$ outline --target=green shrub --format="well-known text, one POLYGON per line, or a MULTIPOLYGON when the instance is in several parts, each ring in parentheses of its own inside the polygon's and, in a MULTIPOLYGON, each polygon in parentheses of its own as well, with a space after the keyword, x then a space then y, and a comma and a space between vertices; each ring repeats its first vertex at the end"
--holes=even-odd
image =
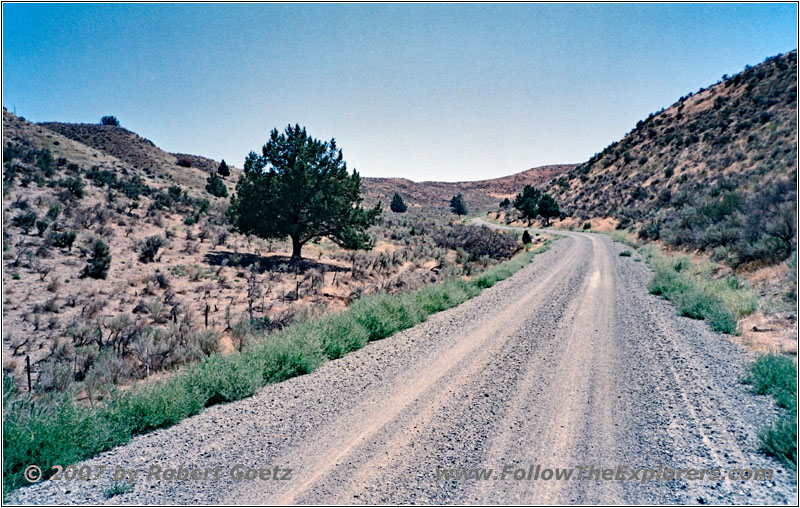
POLYGON ((35 224, 37 219, 37 214, 32 211, 29 212, 24 212, 17 215, 12 218, 12 225, 21 228, 26 235, 35 224))
POLYGON ((206 190, 212 195, 216 197, 227 197, 228 193, 227 188, 222 180, 216 173, 212 173, 207 180, 206 190))
POLYGON ((139 260, 145 263, 154 261, 158 251, 163 245, 164 240, 161 236, 155 235, 147 238, 139 247, 139 260))
POLYGON ((793 359, 779 354, 766 354, 759 357, 750 367, 750 371, 744 382, 752 385, 753 392, 764 395, 771 395, 779 406, 788 409, 796 408, 797 378, 797 368, 793 359))
POLYGON ((78 199, 82 199, 84 196, 84 190, 85 184, 80 176, 74 176, 61 181, 60 184, 63 187, 67 189, 72 196, 78 199))
POLYGON ((377 295, 362 299, 351 306, 350 310, 356 322, 367 329, 369 341, 383 339, 401 330, 415 325, 423 321, 426 315, 422 306, 408 295, 377 295))
POLYGON ((619 256, 624 257, 630 257, 632 254, 632 252, 628 250, 626 250, 619 253, 619 256))
POLYGON ((769 395, 773 397, 777 405, 785 409, 786 413, 770 426, 760 429, 759 436, 762 451, 775 457, 796 470, 797 466, 797 367, 794 360, 786 356, 775 354, 768 354, 760 356, 750 367, 749 375, 743 380, 752 386, 754 393, 769 395))
POLYGON ((65 231, 63 232, 51 232, 48 236, 48 242, 52 245, 61 248, 66 248, 70 251, 76 238, 76 233, 73 231, 65 231))
POLYGON ((48 229, 49 225, 50 224, 46 221, 42 220, 37 220, 35 224, 38 231, 39 236, 43 236, 45 231, 48 229))
POLYGON ((92 247, 92 256, 81 273, 81 277, 89 277, 97 279, 105 279, 107 275, 110 266, 111 258, 109 247, 101 240, 97 240, 92 247))
POLYGON ((321 320, 315 324, 321 338, 321 347, 328 359, 337 359, 352 351, 359 349, 365 345, 369 340, 369 331, 355 319, 351 313, 343 313, 321 320))
POLYGON ((115 116, 111 115, 109 115, 101 117, 100 123, 101 125, 116 126, 120 126, 120 124, 118 120, 115 116))
POLYGON ((393 212, 398 213, 403 213, 407 211, 407 206, 400 195, 401 194, 395 193, 392 200, 390 204, 390 208, 393 212))

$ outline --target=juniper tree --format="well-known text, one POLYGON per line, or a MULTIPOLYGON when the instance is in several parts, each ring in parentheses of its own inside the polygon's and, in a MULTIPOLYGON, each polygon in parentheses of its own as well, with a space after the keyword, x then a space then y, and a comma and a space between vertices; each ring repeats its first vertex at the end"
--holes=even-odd
POLYGON ((450 201, 450 207, 452 212, 459 216, 468 214, 467 208, 464 202, 461 194, 457 195, 452 197, 450 201))
POLYGON ((107 275, 110 266, 111 258, 109 247, 102 240, 98 240, 93 244, 92 251, 92 256, 81 273, 81 277, 86 277, 86 276, 97 279, 105 279, 107 275))
POLYGON ((407 211, 407 206, 404 202, 401 196, 397 193, 395 193, 392 200, 390 204, 390 209, 394 212, 399 213, 403 213, 407 211))
POLYGON ((211 194, 216 197, 227 197, 228 193, 225 185, 221 178, 217 174, 213 173, 207 178, 206 190, 211 194))
POLYGON ((227 214, 237 232, 258 236, 265 239, 290 237, 292 244, 292 261, 300 260, 302 246, 315 238, 326 237, 346 249, 372 249, 373 242, 366 229, 375 223, 381 212, 380 203, 370 209, 362 208, 361 181, 357 171, 350 173, 334 139, 324 142, 309 136, 304 127, 289 125, 282 134, 273 128, 267 143, 263 146, 261 155, 251 152, 247 157, 227 214))
POLYGON ((223 159, 220 164, 217 170, 217 172, 223 179, 230 175, 230 170, 224 159, 223 159))
POLYGON ((538 209, 538 213, 544 220, 544 226, 550 226, 550 219, 560 216, 560 208, 556 200, 550 195, 545 193, 539 201, 538 209))

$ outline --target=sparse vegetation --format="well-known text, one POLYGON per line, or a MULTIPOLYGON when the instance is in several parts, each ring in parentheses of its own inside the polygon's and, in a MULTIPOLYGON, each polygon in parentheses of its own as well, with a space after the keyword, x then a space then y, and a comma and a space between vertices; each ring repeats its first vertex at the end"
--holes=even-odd
POLYGON ((134 390, 115 394, 106 403, 92 406, 77 403, 70 396, 54 395, 46 401, 36 401, 29 395, 20 393, 13 378, 3 376, 4 402, 3 424, 4 454, 4 494, 23 484, 22 471, 27 464, 35 463, 47 471, 54 464, 72 464, 130 440, 133 436, 172 425, 208 406, 251 396, 260 386, 311 372, 328 359, 336 358, 373 340, 381 339, 424 320, 427 315, 452 307, 478 294, 480 290, 506 278, 531 261, 535 254, 546 249, 546 245, 538 250, 525 252, 511 260, 490 269, 475 280, 451 279, 444 283, 393 296, 377 295, 360 300, 345 312, 299 322, 269 336, 269 341, 257 337, 245 351, 224 356, 214 354, 185 368, 167 380, 146 383, 134 390))
POLYGON ((713 264, 695 265, 686 256, 665 256, 651 249, 648 253, 648 258, 655 273, 649 285, 650 292, 672 301, 682 315, 697 319, 705 319, 713 330, 731 334, 737 333, 738 319, 754 312, 758 306, 755 296, 740 279, 732 275, 714 279, 712 275, 714 269, 713 264))

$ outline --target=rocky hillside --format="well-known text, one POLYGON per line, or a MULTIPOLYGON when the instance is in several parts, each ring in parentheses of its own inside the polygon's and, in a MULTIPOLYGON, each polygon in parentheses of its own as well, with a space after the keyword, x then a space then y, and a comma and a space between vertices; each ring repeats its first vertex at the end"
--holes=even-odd
POLYGON ((552 180, 546 187, 562 204, 575 227, 590 219, 614 218, 618 228, 636 227, 641 237, 660 240, 671 246, 703 250, 734 265, 768 263, 784 260, 796 246, 797 106, 797 51, 770 58, 731 77, 727 76, 712 86, 684 96, 675 104, 640 121, 628 135, 565 174, 552 180))

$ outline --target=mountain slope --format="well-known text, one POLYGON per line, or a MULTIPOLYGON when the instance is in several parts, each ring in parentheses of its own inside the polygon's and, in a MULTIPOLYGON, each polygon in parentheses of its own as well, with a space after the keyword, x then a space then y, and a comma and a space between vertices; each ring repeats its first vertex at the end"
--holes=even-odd
POLYGON ((561 203, 576 225, 590 218, 614 217, 622 229, 637 224, 643 237, 662 240, 669 245, 706 250, 736 265, 751 262, 772 262, 786 258, 796 244, 796 227, 790 217, 796 209, 797 141, 797 50, 767 60, 717 84, 681 98, 676 104, 643 120, 626 136, 568 173, 551 181, 546 187, 561 203), (758 231, 768 231, 767 237, 758 231))

